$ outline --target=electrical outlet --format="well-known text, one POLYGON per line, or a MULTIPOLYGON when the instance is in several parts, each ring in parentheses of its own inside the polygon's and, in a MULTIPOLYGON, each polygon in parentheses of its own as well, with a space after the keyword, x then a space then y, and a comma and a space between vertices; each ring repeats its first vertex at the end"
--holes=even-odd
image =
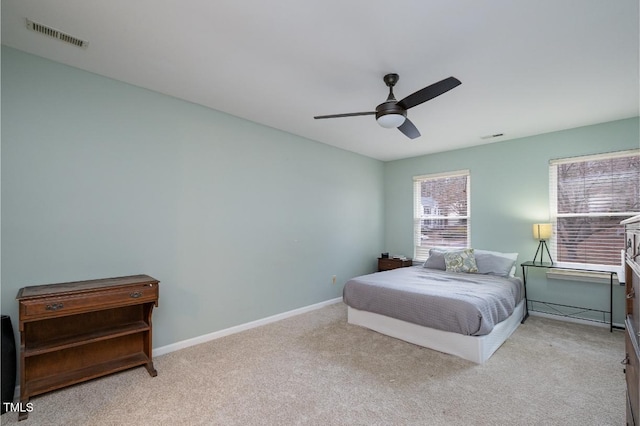
POLYGON ((337 279, 336 275, 333 275, 332 278, 332 284, 336 284, 336 277, 337 279))

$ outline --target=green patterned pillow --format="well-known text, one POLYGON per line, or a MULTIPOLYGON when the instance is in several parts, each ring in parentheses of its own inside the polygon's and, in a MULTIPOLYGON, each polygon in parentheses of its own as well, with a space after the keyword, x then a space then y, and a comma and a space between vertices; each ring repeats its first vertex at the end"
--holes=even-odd
POLYGON ((452 251, 444 253, 446 267, 446 271, 457 272, 462 272, 477 273, 478 269, 474 254, 474 249, 469 248, 458 251, 452 251))

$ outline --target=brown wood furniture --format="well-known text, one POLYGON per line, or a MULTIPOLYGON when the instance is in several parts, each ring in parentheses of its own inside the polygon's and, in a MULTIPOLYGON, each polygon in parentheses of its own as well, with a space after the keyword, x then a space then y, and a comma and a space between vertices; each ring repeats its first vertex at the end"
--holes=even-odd
MULTIPOLYGON (((30 397, 67 386, 130 368, 144 365, 152 377, 157 375, 152 358, 152 308, 158 305, 159 281, 147 275, 131 276, 25 287, 19 290, 16 298, 19 303, 20 359, 20 406, 25 407, 30 397)), ((19 413, 19 420, 27 419, 27 411, 19 413)))
POLYGON ((383 271, 390 270, 398 268, 412 266, 413 264, 412 259, 387 258, 378 258, 378 272, 383 271))
POLYGON ((627 388, 627 425, 633 425, 640 424, 639 364, 640 352, 639 338, 640 326, 640 216, 636 216, 622 222, 625 226, 626 255, 625 268, 626 301, 625 338, 626 357, 624 361, 625 365, 625 373, 627 388))

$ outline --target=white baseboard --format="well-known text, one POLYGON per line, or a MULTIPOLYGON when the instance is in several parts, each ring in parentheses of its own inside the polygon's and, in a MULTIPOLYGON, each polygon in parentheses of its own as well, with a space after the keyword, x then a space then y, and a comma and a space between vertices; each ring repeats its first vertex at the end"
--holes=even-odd
MULTIPOLYGON (((555 320, 568 322, 587 325, 604 328, 609 328, 609 324, 577 318, 559 315, 556 315, 542 312, 529 310, 530 316, 537 316, 555 320)), ((619 327, 624 327, 624 324, 613 323, 614 326, 619 327)))
MULTIPOLYGON (((315 304, 293 310, 229 328, 204 335, 192 338, 157 348, 153 348, 153 355, 154 357, 166 354, 178 350, 220 338, 281 320, 315 310, 337 303, 342 302, 342 297, 332 299, 315 304)), ((14 402, 19 402, 20 394, 20 387, 19 384, 15 387, 14 394, 14 402)))
POLYGON ((153 349, 153 355, 154 357, 166 354, 175 351, 230 335, 278 321, 305 313, 322 308, 329 305, 342 302, 342 297, 339 297, 318 303, 261 319, 196 337, 188 339, 178 342, 153 349))

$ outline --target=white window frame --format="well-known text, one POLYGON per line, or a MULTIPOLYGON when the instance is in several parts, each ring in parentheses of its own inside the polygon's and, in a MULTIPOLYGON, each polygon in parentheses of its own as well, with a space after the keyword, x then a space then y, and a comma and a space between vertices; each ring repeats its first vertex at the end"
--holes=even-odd
POLYGON ((424 213, 424 209, 422 203, 422 198, 421 183, 428 180, 436 180, 466 176, 466 198, 467 208, 466 215, 462 216, 455 216, 456 219, 466 219, 466 247, 471 247, 471 209, 470 196, 471 190, 470 186, 471 182, 470 171, 467 169, 450 172, 422 175, 413 177, 414 208, 414 254, 413 259, 417 261, 424 261, 428 256, 429 249, 435 247, 442 247, 442 245, 422 246, 422 232, 421 224, 423 220, 444 219, 451 219, 451 216, 432 214, 428 215, 424 213))
POLYGON ((615 266, 602 264, 570 262, 558 262, 557 222, 559 217, 575 217, 579 215, 587 217, 619 217, 621 221, 626 218, 640 214, 640 212, 587 213, 573 214, 559 214, 557 201, 558 191, 558 187, 557 166, 563 164, 602 160, 625 157, 635 155, 640 155, 640 149, 629 150, 567 158, 553 159, 549 161, 549 198, 550 220, 552 225, 553 233, 549 242, 551 254, 557 267, 601 271, 610 271, 619 272, 619 270, 624 263, 624 252, 621 252, 621 258, 620 265, 615 266))

